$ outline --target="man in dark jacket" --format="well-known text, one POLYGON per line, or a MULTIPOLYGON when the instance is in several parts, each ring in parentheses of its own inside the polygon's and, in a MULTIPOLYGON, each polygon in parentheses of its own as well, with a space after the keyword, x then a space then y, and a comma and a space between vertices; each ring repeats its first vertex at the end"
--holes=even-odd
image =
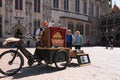
POLYGON ((71 50, 72 46, 72 40, 73 38, 72 37, 71 30, 68 30, 66 36, 66 47, 69 47, 71 50))

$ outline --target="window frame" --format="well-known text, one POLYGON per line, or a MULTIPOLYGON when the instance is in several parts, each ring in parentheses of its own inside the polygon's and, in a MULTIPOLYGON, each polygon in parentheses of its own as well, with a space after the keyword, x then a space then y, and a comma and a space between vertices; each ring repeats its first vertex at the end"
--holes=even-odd
POLYGON ((80 12, 80 0, 75 0, 75 12, 80 12))
POLYGON ((64 10, 67 11, 69 10, 69 0, 64 0, 64 10))
POLYGON ((15 9, 18 10, 23 10, 23 0, 15 0, 15 9))

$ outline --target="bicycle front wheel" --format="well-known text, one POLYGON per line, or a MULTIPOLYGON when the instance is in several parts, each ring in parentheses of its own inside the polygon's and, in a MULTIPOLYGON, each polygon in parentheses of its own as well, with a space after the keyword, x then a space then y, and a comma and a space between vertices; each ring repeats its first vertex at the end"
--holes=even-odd
POLYGON ((10 76, 16 74, 22 67, 24 63, 24 60, 22 55, 18 52, 13 50, 8 50, 10 51, 6 51, 1 54, 0 55, 0 72, 5 75, 10 76))

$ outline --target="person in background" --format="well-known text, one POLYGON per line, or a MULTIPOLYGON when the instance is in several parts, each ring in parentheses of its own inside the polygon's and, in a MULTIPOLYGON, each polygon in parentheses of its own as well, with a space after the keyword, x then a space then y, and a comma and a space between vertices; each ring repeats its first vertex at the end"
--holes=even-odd
POLYGON ((113 49, 114 43, 113 39, 111 39, 110 44, 110 49, 113 49))
POLYGON ((72 46, 72 41, 73 37, 72 39, 72 34, 70 29, 67 30, 66 39, 66 47, 69 47, 71 50, 72 46))
POLYGON ((87 43, 88 46, 90 46, 90 40, 88 40, 87 43))
POLYGON ((83 38, 79 31, 76 31, 74 37, 74 43, 75 49, 76 49, 80 50, 83 43, 83 38))
POLYGON ((20 29, 17 29, 17 32, 15 34, 15 38, 20 38, 22 36, 22 32, 21 34, 20 29))
POLYGON ((108 38, 107 39, 105 43, 106 47, 106 49, 108 49, 109 45, 110 42, 108 38))

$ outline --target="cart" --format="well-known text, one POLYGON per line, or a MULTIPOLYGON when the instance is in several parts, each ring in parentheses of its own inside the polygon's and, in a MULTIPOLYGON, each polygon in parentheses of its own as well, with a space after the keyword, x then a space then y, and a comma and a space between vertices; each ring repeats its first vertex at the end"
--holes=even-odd
POLYGON ((37 55, 38 58, 45 61, 46 65, 50 64, 55 63, 56 68, 59 69, 65 69, 67 66, 68 62, 69 48, 44 48, 38 47, 38 48, 41 53, 40 53, 38 57, 37 55))
POLYGON ((23 40, 21 37, 20 39, 16 38, 9 38, 4 41, 4 43, 5 45, 11 43, 11 42, 15 44, 16 48, 16 50, 11 50, 13 49, 4 52, 0 54, 0 71, 2 74, 10 76, 16 74, 19 70, 20 72, 20 70, 24 64, 24 60, 23 55, 27 58, 28 62, 28 65, 31 66, 34 64, 32 63, 38 62, 38 63, 42 61, 44 61, 46 65, 48 65, 54 63, 56 68, 60 70, 66 68, 69 60, 68 56, 69 54, 69 50, 70 50, 69 48, 65 48, 65 38, 66 30, 61 28, 49 27, 50 28, 46 28, 43 32, 40 39, 40 42, 38 42, 36 48, 35 53, 33 56, 23 45, 22 47, 23 41, 23 40), (13 66, 15 67, 10 67, 13 66))

